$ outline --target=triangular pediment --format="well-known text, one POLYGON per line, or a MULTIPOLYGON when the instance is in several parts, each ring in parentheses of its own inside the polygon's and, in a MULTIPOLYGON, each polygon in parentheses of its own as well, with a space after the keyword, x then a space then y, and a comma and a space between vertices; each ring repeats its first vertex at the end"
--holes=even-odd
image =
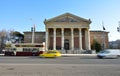
POLYGON ((54 20, 56 22, 78 22, 80 21, 75 18, 69 16, 65 16, 65 17, 54 20))
POLYGON ((69 13, 65 13, 65 14, 60 15, 56 17, 43 21, 46 23, 49 22, 86 22, 91 23, 91 21, 77 16, 69 13))

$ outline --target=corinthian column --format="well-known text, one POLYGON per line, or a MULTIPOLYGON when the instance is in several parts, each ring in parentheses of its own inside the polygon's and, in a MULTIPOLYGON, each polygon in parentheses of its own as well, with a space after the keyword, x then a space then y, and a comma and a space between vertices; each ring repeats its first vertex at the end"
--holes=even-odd
POLYGON ((79 28, 79 49, 82 50, 82 37, 81 28, 79 28))
POLYGON ((90 43, 90 33, 88 28, 87 28, 85 33, 86 37, 85 36, 86 42, 86 48, 87 50, 91 50, 90 43))
POLYGON ((74 50, 74 30, 75 29, 71 28, 71 50, 74 50))
POLYGON ((53 50, 56 50, 56 28, 52 29, 54 30, 53 34, 54 36, 54 38, 53 43, 54 41, 53 46, 53 50))
POLYGON ((62 46, 62 50, 64 50, 64 28, 61 28, 61 33, 62 37, 61 41, 62 45, 60 46, 62 46))
POLYGON ((46 39, 45 43, 46 41, 45 47, 45 51, 49 50, 48 49, 48 37, 49 33, 48 32, 48 28, 46 28, 46 39))

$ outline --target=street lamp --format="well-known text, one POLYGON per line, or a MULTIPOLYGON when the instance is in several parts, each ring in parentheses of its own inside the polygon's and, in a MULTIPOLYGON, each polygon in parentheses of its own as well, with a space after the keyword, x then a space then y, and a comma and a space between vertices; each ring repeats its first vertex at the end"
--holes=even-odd
MULTIPOLYGON (((36 24, 32 25, 31 29, 32 35, 32 43, 36 42, 35 41, 35 25, 36 24)), ((29 19, 32 21, 32 18, 29 19)))

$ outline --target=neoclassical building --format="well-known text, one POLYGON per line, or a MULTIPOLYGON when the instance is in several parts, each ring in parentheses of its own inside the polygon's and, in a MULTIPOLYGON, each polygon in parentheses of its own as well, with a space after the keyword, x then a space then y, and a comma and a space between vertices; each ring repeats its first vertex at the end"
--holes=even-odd
MULTIPOLYGON (((80 52, 76 52, 76 53, 80 53, 84 50, 91 50, 91 46, 94 42, 94 40, 95 40, 101 44, 102 47, 104 44, 104 48, 108 48, 109 47, 108 44, 108 34, 109 32, 97 30, 98 31, 90 31, 90 27, 91 21, 90 19, 85 19, 69 13, 65 13, 65 14, 60 15, 56 17, 49 19, 45 19, 44 22, 46 31, 44 32, 35 32, 35 43, 38 43, 45 42, 45 47, 46 51, 49 50, 59 50, 63 51, 68 50, 69 53, 75 53, 76 50, 80 52)), ((24 42, 27 43, 31 43, 32 37, 31 39, 32 35, 32 32, 24 32, 24 42)))
POLYGON ((69 13, 66 13, 61 15, 47 20, 45 18, 44 24, 45 22, 46 32, 46 50, 51 49, 55 50, 59 48, 59 49, 64 50, 75 50, 77 49, 82 50, 84 49, 89 50, 91 49, 90 44, 90 34, 89 30, 91 21, 90 19, 85 19, 69 13))

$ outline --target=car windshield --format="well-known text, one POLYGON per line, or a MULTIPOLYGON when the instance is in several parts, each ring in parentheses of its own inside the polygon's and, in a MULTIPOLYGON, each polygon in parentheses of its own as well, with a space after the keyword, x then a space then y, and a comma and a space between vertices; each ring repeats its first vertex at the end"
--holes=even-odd
POLYGON ((104 51, 100 51, 100 53, 111 53, 109 51, 105 50, 104 51))
POLYGON ((49 51, 46 53, 58 53, 54 51, 53 51, 49 51))

